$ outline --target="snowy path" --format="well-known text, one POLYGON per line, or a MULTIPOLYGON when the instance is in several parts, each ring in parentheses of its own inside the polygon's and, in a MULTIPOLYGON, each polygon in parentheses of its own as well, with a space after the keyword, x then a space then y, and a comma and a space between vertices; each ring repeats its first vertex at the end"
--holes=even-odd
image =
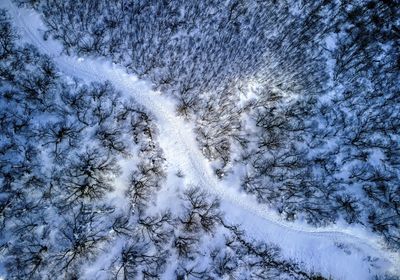
POLYGON ((133 75, 127 74, 124 69, 102 59, 78 58, 61 54, 61 46, 52 40, 44 41, 39 30, 45 29, 37 13, 31 10, 19 9, 8 0, 0 0, 0 7, 8 8, 14 24, 19 29, 21 39, 36 46, 40 51, 52 57, 61 71, 70 76, 74 76, 89 81, 102 81, 109 80, 119 90, 145 107, 155 116, 160 132, 159 139, 171 170, 182 170, 185 175, 184 179, 186 183, 200 186, 219 196, 228 221, 232 223, 242 224, 249 236, 273 242, 280 246, 284 255, 304 262, 307 267, 324 273, 338 279, 365 279, 375 272, 384 271, 391 271, 399 273, 396 266, 400 266, 400 258, 398 254, 386 251, 380 239, 360 228, 356 228, 343 225, 324 228, 314 228, 299 222, 295 223, 289 223, 282 220, 275 212, 260 204, 253 198, 221 183, 214 175, 207 161, 203 156, 198 148, 191 125, 175 114, 175 105, 173 101, 157 92, 151 90, 151 85, 145 81, 140 81, 133 75), (345 250, 337 247, 337 243, 344 244, 345 250), (373 263, 373 258, 380 258, 373 263))

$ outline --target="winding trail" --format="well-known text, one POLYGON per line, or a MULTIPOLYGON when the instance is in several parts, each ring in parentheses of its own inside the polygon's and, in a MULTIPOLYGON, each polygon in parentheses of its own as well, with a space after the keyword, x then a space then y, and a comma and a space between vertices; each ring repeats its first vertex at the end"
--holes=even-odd
POLYGON ((169 167, 175 170, 182 170, 185 175, 184 181, 188 184, 197 185, 220 197, 228 222, 242 224, 250 236, 257 239, 263 239, 278 244, 282 248, 282 253, 286 256, 294 258, 305 263, 310 269, 314 269, 341 279, 365 279, 372 274, 377 272, 388 271, 399 274, 400 260, 399 254, 386 250, 381 239, 359 227, 355 228, 345 225, 335 225, 323 228, 315 228, 300 222, 289 223, 281 219, 275 212, 264 205, 259 204, 253 197, 240 192, 220 181, 214 175, 209 164, 200 151, 196 142, 192 126, 176 115, 174 102, 170 99, 151 89, 150 83, 138 80, 134 75, 128 75, 124 69, 102 59, 79 58, 61 54, 62 48, 58 43, 52 40, 44 41, 40 30, 45 29, 39 15, 34 11, 16 7, 10 0, 0 0, 0 6, 8 9, 14 25, 18 28, 22 40, 35 46, 42 52, 52 57, 59 69, 67 75, 79 78, 88 81, 110 81, 114 87, 146 108, 156 118, 160 133, 160 144, 164 151, 169 167), (337 244, 343 244, 344 249, 338 249, 337 244), (359 275, 348 275, 356 271, 359 275))

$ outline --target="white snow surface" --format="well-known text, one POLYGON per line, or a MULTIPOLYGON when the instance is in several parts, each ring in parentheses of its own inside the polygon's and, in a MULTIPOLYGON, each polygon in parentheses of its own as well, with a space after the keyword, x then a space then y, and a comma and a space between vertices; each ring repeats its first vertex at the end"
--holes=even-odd
MULTIPOLYGON (((79 78, 89 82, 94 81, 99 82, 109 80, 116 89, 143 106, 155 116, 159 131, 159 141, 167 160, 168 174, 172 174, 180 170, 185 174, 183 180, 186 186, 196 185, 219 197, 227 222, 234 224, 240 224, 245 230, 248 237, 274 243, 281 247, 283 256, 303 263, 306 268, 320 272, 327 277, 331 276, 335 279, 367 279, 375 274, 387 271, 396 274, 400 274, 400 254, 386 250, 383 241, 378 237, 359 226, 351 226, 341 223, 327 227, 319 228, 312 227, 302 222, 286 222, 272 209, 258 203, 255 198, 239 190, 238 183, 219 181, 213 173, 209 163, 201 153, 196 142, 192 124, 177 116, 173 100, 152 89, 151 83, 139 79, 133 75, 127 74, 126 70, 102 58, 73 57, 62 54, 62 48, 59 43, 51 39, 43 40, 43 32, 46 28, 38 13, 33 10, 18 7, 9 0, 0 0, 0 8, 6 8, 11 16, 13 25, 18 28, 22 41, 33 44, 39 51, 52 57, 58 69, 66 75, 79 78)), ((172 196, 167 199, 159 198, 164 203, 174 203, 172 196)), ((170 177, 166 184, 172 185, 176 179, 170 177)))

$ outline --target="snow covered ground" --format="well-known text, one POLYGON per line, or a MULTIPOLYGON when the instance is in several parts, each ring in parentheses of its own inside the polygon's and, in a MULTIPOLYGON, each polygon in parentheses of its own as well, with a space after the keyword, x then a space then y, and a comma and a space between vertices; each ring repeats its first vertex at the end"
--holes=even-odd
MULTIPOLYGON (((44 41, 42 35, 45 28, 38 14, 33 11, 17 7, 8 0, 1 0, 0 7, 8 9, 15 27, 17 27, 23 41, 33 44, 43 53, 52 57, 60 70, 66 75, 79 78, 87 81, 102 81, 109 80, 115 87, 128 97, 132 97, 138 103, 144 106, 156 119, 159 130, 159 140, 166 157, 170 175, 165 189, 174 189, 174 175, 179 169, 184 175, 185 185, 197 185, 218 196, 221 200, 221 206, 228 222, 242 225, 250 237, 275 243, 281 247, 283 255, 304 263, 307 268, 316 270, 326 276, 331 276, 335 279, 366 279, 372 275, 384 271, 388 271, 400 274, 400 258, 399 254, 387 251, 379 238, 361 228, 342 224, 335 225, 323 228, 314 228, 300 222, 290 223, 283 220, 271 209, 256 202, 254 198, 240 191, 231 183, 219 181, 213 173, 208 162, 201 153, 196 142, 192 125, 176 115, 174 101, 151 89, 151 84, 145 81, 138 80, 134 75, 127 74, 125 70, 101 58, 79 58, 61 54, 62 47, 53 40, 44 41)), ((165 190, 165 197, 159 197, 159 203, 171 203, 173 194, 165 190)))

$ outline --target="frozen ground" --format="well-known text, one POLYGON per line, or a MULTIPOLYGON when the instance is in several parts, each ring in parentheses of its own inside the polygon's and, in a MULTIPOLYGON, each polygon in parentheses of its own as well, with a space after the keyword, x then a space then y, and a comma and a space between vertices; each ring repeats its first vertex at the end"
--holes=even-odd
POLYGON ((66 75, 80 78, 86 81, 102 81, 109 80, 119 90, 128 97, 132 98, 151 112, 156 119, 159 130, 159 140, 167 160, 169 179, 162 193, 166 195, 159 198, 159 203, 173 203, 173 192, 168 190, 174 190, 174 174, 179 170, 183 171, 185 185, 197 185, 218 196, 221 200, 221 206, 228 222, 242 225, 250 237, 275 243, 281 247, 283 255, 303 262, 306 267, 320 272, 325 276, 331 276, 335 279, 366 279, 370 276, 383 271, 399 273, 400 258, 398 254, 385 250, 382 241, 374 235, 359 227, 351 227, 344 224, 340 224, 324 228, 314 228, 299 222, 293 223, 284 222, 274 211, 265 206, 258 204, 254 198, 238 191, 236 187, 220 181, 215 177, 208 162, 201 153, 195 140, 192 125, 176 115, 174 102, 170 99, 151 89, 151 83, 139 80, 133 75, 126 74, 125 70, 103 59, 79 58, 61 54, 61 47, 58 43, 51 40, 43 41, 42 35, 45 28, 38 14, 34 11, 18 8, 8 0, 0 0, 0 6, 8 9, 15 27, 17 27, 23 41, 33 44, 42 52, 52 57, 60 70, 66 75))

